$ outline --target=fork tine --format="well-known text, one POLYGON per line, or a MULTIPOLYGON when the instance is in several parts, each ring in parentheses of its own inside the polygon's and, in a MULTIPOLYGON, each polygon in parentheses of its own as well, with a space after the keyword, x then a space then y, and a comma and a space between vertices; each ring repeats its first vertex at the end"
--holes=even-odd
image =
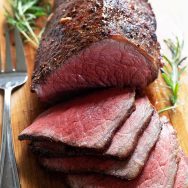
POLYGON ((19 31, 16 29, 14 30, 14 34, 16 49, 16 70, 18 71, 22 71, 26 72, 27 70, 27 68, 25 60, 24 50, 23 45, 19 31))
POLYGON ((12 66, 11 59, 11 53, 10 42, 10 38, 9 31, 7 25, 5 27, 5 31, 6 45, 6 58, 5 71, 8 72, 12 72, 14 70, 12 66))

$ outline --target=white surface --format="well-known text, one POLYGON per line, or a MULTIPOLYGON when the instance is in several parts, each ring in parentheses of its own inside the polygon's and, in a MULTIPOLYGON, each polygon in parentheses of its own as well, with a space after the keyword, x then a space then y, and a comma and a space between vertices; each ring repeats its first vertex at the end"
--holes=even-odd
POLYGON ((183 38, 185 42, 184 54, 188 55, 188 0, 149 0, 150 4, 151 3, 157 18, 157 31, 159 40, 161 43, 163 48, 163 46, 162 41, 167 38, 172 37, 178 36, 181 40, 183 38))

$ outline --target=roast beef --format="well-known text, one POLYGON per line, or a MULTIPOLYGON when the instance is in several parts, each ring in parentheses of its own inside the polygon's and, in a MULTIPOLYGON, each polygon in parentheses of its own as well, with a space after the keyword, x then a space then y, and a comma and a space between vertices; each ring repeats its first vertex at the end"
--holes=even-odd
POLYGON ((188 159, 183 152, 184 151, 180 151, 179 154, 180 160, 177 173, 175 183, 174 188, 188 188, 188 159))
POLYGON ((49 101, 59 98, 70 93, 83 90, 87 88, 131 86, 132 87, 144 88, 156 78, 158 73, 160 56, 159 53, 159 46, 155 32, 156 30, 156 22, 154 14, 149 3, 145 0, 71 0, 62 2, 55 11, 44 32, 36 57, 35 68, 32 79, 32 90, 36 92, 43 101, 49 101))
MULTIPOLYGON (((139 140, 138 145, 137 145, 135 150, 128 160, 120 161, 112 159, 102 159, 99 157, 84 156, 78 157, 73 157, 51 158, 41 158, 40 163, 41 161, 41 164, 49 169, 60 171, 67 173, 92 172, 98 172, 104 174, 112 175, 118 177, 126 179, 132 179, 136 178, 143 168, 148 158, 150 152, 157 140, 161 130, 161 123, 157 114, 158 113, 155 113, 148 127, 139 140)), ((122 144, 121 147, 123 147, 122 144)))
POLYGON ((173 188, 177 169, 178 159, 177 161, 178 145, 176 135, 174 130, 171 125, 165 124, 163 127, 158 141, 155 148, 152 152, 140 176, 136 179, 131 181, 119 180, 119 179, 106 176, 90 175, 68 175, 68 179, 71 187, 74 188, 173 188))
MULTIPOLYGON (((148 98, 146 97, 138 97, 135 102, 136 109, 125 122, 121 128, 116 132, 109 147, 103 154, 105 157, 106 155, 120 158, 126 158, 135 148, 140 135, 150 122, 153 111, 153 108, 148 98)), ((70 150, 65 146, 62 146, 62 144, 50 142, 46 143, 44 142, 40 142, 38 143, 33 143, 32 149, 36 152, 53 156, 57 155, 58 157, 61 153, 64 156, 69 155, 69 156, 78 154, 79 155, 83 154, 83 151, 79 151, 77 150, 74 152, 70 150)), ((90 155, 94 155, 96 153, 90 152, 84 152, 84 154, 90 155)))
MULTIPOLYGON (((120 129, 114 136, 112 142, 110 146, 105 153, 106 155, 117 156, 120 158, 124 158, 128 156, 135 148, 140 135, 145 129, 148 125, 151 119, 152 114, 153 112, 153 108, 150 103, 149 99, 146 97, 142 97, 137 99, 135 103, 136 107, 136 109, 126 121, 122 127, 120 129)), ((153 118, 157 120, 157 117, 153 118)), ((153 121, 150 123, 153 124, 153 121)))
POLYGON ((78 98, 74 100, 70 101, 65 104, 61 104, 53 107, 48 110, 39 116, 30 126, 23 130, 19 137, 20 140, 28 139, 35 140, 44 140, 42 139, 57 141, 61 142, 68 145, 84 148, 87 148, 99 150, 104 150, 107 146, 111 140, 116 129, 120 127, 130 114, 134 106, 135 96, 135 92, 128 89, 108 89, 110 90, 99 91, 82 98, 78 98))
POLYGON ((70 148, 62 144, 48 141, 34 141, 32 142, 31 142, 29 146, 33 153, 42 157, 58 157, 64 155, 70 156, 75 155, 75 152, 73 151, 69 151, 69 149, 67 153, 67 148, 70 148))

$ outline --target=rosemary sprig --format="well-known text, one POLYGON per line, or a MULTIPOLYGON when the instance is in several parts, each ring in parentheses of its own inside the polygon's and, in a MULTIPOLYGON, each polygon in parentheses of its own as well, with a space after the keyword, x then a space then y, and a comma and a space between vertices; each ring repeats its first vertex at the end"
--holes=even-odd
POLYGON ((5 15, 8 23, 12 26, 17 28, 27 41, 28 41, 35 47, 37 47, 39 43, 39 38, 35 33, 34 31, 37 27, 36 23, 36 19, 42 16, 47 16, 49 12, 50 7, 48 3, 47 3, 42 6, 41 7, 40 0, 8 0, 9 5, 10 5, 9 9, 5 9, 5 15))
POLYGON ((171 106, 166 107, 163 109, 158 112, 161 113, 165 111, 175 109, 177 105, 178 96, 179 86, 179 82, 181 74, 185 71, 186 67, 186 65, 183 65, 183 63, 187 58, 188 57, 183 57, 182 59, 182 52, 184 44, 184 42, 180 42, 178 38, 179 37, 176 37, 176 41, 172 41, 171 39, 164 40, 164 41, 170 52, 171 56, 170 58, 164 55, 163 58, 165 62, 164 66, 165 67, 161 68, 162 76, 164 80, 171 92, 169 100, 170 100, 171 106))

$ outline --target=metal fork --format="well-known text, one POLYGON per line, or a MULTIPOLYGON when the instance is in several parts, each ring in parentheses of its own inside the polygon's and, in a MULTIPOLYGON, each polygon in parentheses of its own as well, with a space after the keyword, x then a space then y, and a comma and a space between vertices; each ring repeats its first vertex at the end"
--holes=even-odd
POLYGON ((11 62, 10 38, 9 31, 7 26, 5 26, 6 49, 6 59, 5 70, 3 70, 1 60, 1 56, 0 59, 1 68, 0 77, 0 89, 4 90, 4 106, 3 113, 2 136, 1 148, 0 159, 0 188, 20 188, 20 185, 18 173, 15 156, 13 146, 12 140, 11 117, 10 107, 11 103, 11 94, 14 89, 17 88, 22 85, 26 82, 28 77, 27 74, 27 68, 25 62, 24 52, 22 43, 19 32, 15 28, 14 32, 14 36, 16 49, 16 68, 14 69, 11 62))

